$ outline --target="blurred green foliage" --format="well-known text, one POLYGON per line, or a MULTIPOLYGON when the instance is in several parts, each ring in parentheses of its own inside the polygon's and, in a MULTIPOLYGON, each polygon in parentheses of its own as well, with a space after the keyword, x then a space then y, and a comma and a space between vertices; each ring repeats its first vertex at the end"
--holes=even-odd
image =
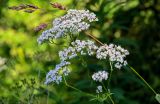
MULTIPOLYGON (((159 78, 160 71, 159 67, 160 63, 160 0, 0 0, 0 104, 66 104, 96 104, 98 103, 90 100, 91 98, 84 96, 80 93, 65 87, 64 84, 56 85, 50 85, 48 86, 44 85, 45 77, 46 73, 51 69, 59 62, 58 55, 58 51, 64 47, 54 44, 50 44, 37 45, 37 38, 41 33, 42 31, 38 32, 34 32, 34 28, 41 23, 49 23, 49 28, 52 24, 52 20, 64 14, 66 12, 53 8, 48 2, 58 2, 67 7, 72 9, 88 9, 94 12, 98 17, 100 21, 93 23, 89 31, 103 43, 112 43, 119 44, 129 49, 130 55, 128 58, 129 64, 133 66, 156 90, 158 92, 160 92, 160 76, 159 78), (20 5, 18 4, 33 4, 41 8, 32 13, 26 13, 22 11, 16 11, 7 9, 10 6, 20 5)), ((114 71, 111 81, 111 91, 114 93, 113 98, 117 104, 155 104, 157 103, 154 98, 153 93, 149 90, 144 85, 129 69, 125 68, 123 69, 114 71)), ((85 57, 86 62, 84 62, 80 59, 73 60, 74 64, 72 67, 73 71, 71 75, 68 76, 69 83, 77 87, 82 90, 93 93, 95 93, 96 84, 86 79, 90 79, 88 74, 105 67, 105 62, 97 61, 93 58, 85 57)), ((81 32, 80 38, 88 38, 81 32)))

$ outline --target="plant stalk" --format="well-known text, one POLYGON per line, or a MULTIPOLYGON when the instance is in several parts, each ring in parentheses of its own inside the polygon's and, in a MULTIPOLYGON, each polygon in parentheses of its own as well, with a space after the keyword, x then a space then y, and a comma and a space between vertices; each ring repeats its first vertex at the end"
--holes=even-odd
POLYGON ((108 80, 107 86, 109 89, 109 86, 112 74, 113 70, 112 63, 110 61, 110 66, 111 68, 108 80))
POLYGON ((128 65, 131 70, 143 81, 154 94, 158 94, 156 92, 146 81, 135 69, 128 65))
MULTIPOLYGON (((109 96, 108 96, 112 103, 113 104, 115 104, 111 96, 110 97, 110 93, 109 96)), ((106 92, 109 92, 106 88, 103 82, 102 83, 102 84, 106 92)))
POLYGON ((101 45, 105 45, 97 39, 92 35, 86 32, 85 33, 86 35, 90 37, 94 40, 101 45))
POLYGON ((64 76, 63 77, 64 81, 66 86, 75 90, 81 93, 84 93, 85 95, 94 97, 94 95, 84 92, 79 89, 68 84, 64 76))

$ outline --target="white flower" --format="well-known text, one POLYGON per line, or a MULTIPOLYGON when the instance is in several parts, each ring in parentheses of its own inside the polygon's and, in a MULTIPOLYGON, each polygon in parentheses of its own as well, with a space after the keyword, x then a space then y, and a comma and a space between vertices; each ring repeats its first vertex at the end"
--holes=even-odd
POLYGON ((60 64, 56 65, 55 69, 51 70, 47 73, 46 78, 45 84, 48 84, 52 82, 58 84, 61 82, 62 82, 62 75, 67 76, 70 72, 70 71, 66 66, 70 64, 70 62, 62 61, 60 64), (60 71, 62 68, 62 73, 60 73, 60 71))
POLYGON ((39 44, 43 43, 45 41, 50 39, 48 38, 54 39, 62 37, 66 35, 67 34, 71 34, 75 35, 80 32, 84 30, 87 30, 90 26, 90 24, 89 23, 94 21, 98 21, 98 19, 97 19, 95 14, 90 12, 89 10, 75 10, 72 9, 68 10, 66 15, 60 17, 55 19, 53 22, 53 27, 50 29, 43 32, 41 36, 37 40, 39 44))
POLYGON ((102 80, 107 80, 108 78, 108 73, 105 71, 99 71, 97 72, 92 75, 92 79, 95 81, 102 82, 102 80))
POLYGON ((68 76, 69 72, 70 74, 70 69, 66 67, 64 67, 62 71, 62 72, 64 76, 68 76))
POLYGON ((49 38, 52 38, 56 36, 52 35, 51 30, 45 30, 47 31, 43 31, 41 36, 37 39, 38 43, 40 44, 45 41, 49 40, 49 38))
POLYGON ((71 47, 66 48, 62 51, 59 51, 59 56, 62 62, 63 61, 64 61, 68 59, 71 59, 77 56, 77 54, 75 48, 70 46, 71 47))
POLYGON ((102 86, 97 86, 96 93, 102 93, 103 91, 102 86))
POLYGON ((95 53, 98 48, 94 43, 95 42, 93 42, 89 40, 85 41, 77 40, 71 43, 73 45, 69 47, 64 49, 63 51, 59 51, 59 56, 61 60, 61 61, 65 61, 66 60, 71 59, 77 56, 78 52, 79 53, 82 55, 87 55, 85 54, 91 55, 95 54, 95 53))
MULTIPOLYGON (((70 64, 69 60, 75 57, 80 54, 81 55, 88 55, 93 56, 91 55, 96 55, 97 59, 107 59, 113 63, 114 67, 118 68, 119 70, 123 65, 127 65, 127 61, 124 59, 129 53, 128 51, 119 46, 112 44, 108 45, 106 44, 102 46, 98 47, 94 44, 94 42, 89 40, 85 41, 81 40, 76 40, 70 44, 72 45, 62 50, 63 51, 59 51, 59 55, 61 62, 60 64, 56 65, 55 69, 50 71, 47 75, 46 78, 46 84, 51 83, 49 82, 54 82, 58 84, 62 81, 62 75, 67 76, 70 72, 70 71, 66 66, 70 64), (63 73, 60 73, 60 71, 62 68, 63 70, 61 72, 63 73)), ((107 80, 108 76, 108 73, 105 71, 98 71, 98 72, 93 74, 92 77, 93 80, 95 81, 102 82, 103 80, 107 80)))
POLYGON ((57 84, 60 84, 58 83, 62 82, 62 76, 60 75, 59 74, 58 70, 50 70, 47 75, 46 78, 45 84, 49 84, 49 83, 53 82, 57 84))
POLYGON ((97 55, 95 56, 99 59, 110 59, 108 60, 115 63, 115 65, 114 66, 119 69, 124 65, 128 64, 127 63, 127 61, 123 58, 127 57, 125 56, 130 54, 129 53, 128 50, 126 50, 120 46, 119 46, 112 44, 108 45, 106 44, 104 45, 98 48, 100 49, 97 50, 97 55))
POLYGON ((59 64, 57 64, 55 70, 58 70, 65 66, 69 65, 70 63, 71 62, 63 61, 59 64))

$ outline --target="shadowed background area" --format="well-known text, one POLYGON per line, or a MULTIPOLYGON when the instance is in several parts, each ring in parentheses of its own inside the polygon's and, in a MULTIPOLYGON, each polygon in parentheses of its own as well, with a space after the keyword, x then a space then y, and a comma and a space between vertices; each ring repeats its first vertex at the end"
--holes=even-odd
MULTIPOLYGON (((93 34, 99 40, 104 43, 114 43, 122 46, 129 50, 130 54, 127 58, 129 64, 135 68, 157 92, 160 92, 160 76, 159 78, 160 70, 159 66, 160 64, 160 0, 0 0, 0 104, 97 104, 97 101, 90 101, 91 98, 80 93, 65 87, 63 83, 58 86, 53 84, 48 86, 44 85, 45 77, 48 71, 54 68, 57 63, 59 63, 58 51, 65 47, 62 45, 57 45, 53 43, 45 43, 41 45, 38 45, 37 40, 42 31, 35 32, 35 27, 43 23, 47 24, 47 28, 51 28, 53 19, 62 15, 67 12, 65 10, 61 10, 54 8, 50 4, 50 2, 57 2, 70 9, 87 9, 95 13, 99 19, 99 21, 92 23, 89 32, 93 34), (23 10, 12 10, 7 7, 20 5, 21 4, 32 4, 38 6, 39 8, 31 13, 23 10)), ((112 77, 110 87, 113 93, 113 98, 117 104, 156 104, 155 96, 144 84, 141 80, 137 78, 130 69, 124 68, 121 70, 115 70, 112 77)), ((95 93, 96 84, 89 80, 93 72, 102 68, 105 66, 105 62, 97 61, 94 58, 84 57, 84 62, 80 59, 73 60, 74 64, 72 65, 73 73, 71 73, 67 79, 70 84, 84 91, 95 93)), ((89 38, 82 32, 79 37, 81 39, 87 39, 89 38)), ((55 42, 67 44, 65 38, 60 41, 55 42)))

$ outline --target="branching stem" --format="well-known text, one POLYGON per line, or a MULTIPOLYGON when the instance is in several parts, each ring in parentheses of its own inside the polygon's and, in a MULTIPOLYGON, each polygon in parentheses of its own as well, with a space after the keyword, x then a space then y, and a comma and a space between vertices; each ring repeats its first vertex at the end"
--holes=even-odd
POLYGON ((84 92, 77 88, 72 86, 69 84, 67 82, 64 76, 63 77, 64 81, 66 86, 75 90, 88 96, 94 97, 95 96, 89 93, 84 92))
MULTIPOLYGON (((111 96, 110 97, 110 93, 108 96, 110 100, 112 103, 113 104, 115 104, 111 96)), ((106 88, 103 82, 102 81, 102 85, 107 93, 108 92, 109 92, 106 88)))

